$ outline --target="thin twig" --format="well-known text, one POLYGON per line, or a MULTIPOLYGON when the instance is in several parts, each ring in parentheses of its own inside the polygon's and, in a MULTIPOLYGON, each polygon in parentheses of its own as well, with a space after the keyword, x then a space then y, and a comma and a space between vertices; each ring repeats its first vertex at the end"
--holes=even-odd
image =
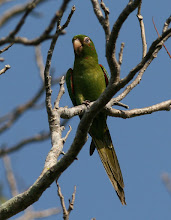
POLYGON ((20 106, 19 106, 15 109, 9 114, 6 115, 1 118, 0 117, 0 122, 2 122, 7 119, 10 119, 7 122, 0 127, 0 133, 4 132, 7 129, 11 127, 22 114, 28 110, 36 103, 43 93, 44 91, 44 86, 42 86, 33 98, 24 104, 20 106))
POLYGON ((63 26, 62 25, 61 31, 65 29, 69 24, 72 17, 76 9, 75 5, 74 7, 73 5, 70 13, 66 21, 63 26))
POLYGON ((65 143, 69 135, 72 130, 72 128, 69 124, 69 129, 66 135, 63 139, 64 144, 65 143))
POLYGON ((139 21, 141 33, 142 45, 143 49, 142 56, 143 57, 146 55, 147 51, 147 45, 146 41, 145 28, 143 20, 143 16, 141 14, 141 10, 142 0, 141 1, 138 7, 138 9, 137 16, 139 21))
MULTIPOLYGON (((158 35, 159 38, 160 36, 160 35, 156 27, 153 17, 152 16, 152 21, 155 29, 158 35)), ((171 58, 171 55, 167 49, 164 43, 163 44, 163 45, 166 51, 170 58, 171 58)))
POLYGON ((22 140, 18 143, 13 146, 8 148, 4 145, 6 147, 2 148, 1 146, 0 153, 0 157, 10 153, 12 153, 22 148, 22 147, 32 143, 34 143, 46 140, 46 139, 50 138, 50 133, 48 132, 43 132, 45 133, 41 133, 29 138, 26 138, 22 140))
POLYGON ((27 7, 27 9, 23 16, 20 20, 15 29, 10 33, 8 37, 11 38, 12 38, 18 33, 25 22, 25 20, 29 14, 33 9, 34 7, 35 9, 36 3, 37 0, 33 0, 27 7))
POLYGON ((76 191, 76 186, 74 186, 74 191, 72 195, 72 200, 69 200, 69 204, 68 213, 69 215, 70 213, 74 208, 74 206, 76 191))
POLYGON ((2 49, 0 50, 0 54, 8 50, 14 43, 12 43, 2 49))
POLYGON ((58 183, 56 182, 58 190, 57 193, 58 191, 58 195, 60 199, 62 208, 63 210, 63 219, 65 220, 69 220, 69 216, 71 211, 73 210, 74 206, 76 191, 76 186, 74 187, 74 191, 72 195, 72 200, 70 201, 69 199, 69 206, 67 210, 66 208, 64 198, 64 196, 62 194, 61 189, 58 183))
POLYGON ((121 65, 123 60, 123 50, 125 45, 122 41, 119 54, 119 60, 118 61, 119 65, 121 65))
POLYGON ((51 208, 44 210, 40 211, 36 211, 30 210, 20 217, 14 220, 30 220, 34 219, 45 218, 55 215, 59 214, 61 211, 61 209, 59 208, 51 208))
POLYGON ((39 69, 40 75, 41 78, 44 83, 44 71, 45 67, 43 61, 42 52, 41 54, 41 49, 40 45, 39 45, 35 47, 35 52, 36 62, 39 69))
MULTIPOLYGON (((100 6, 98 0, 91 0, 93 6, 94 12, 96 16, 103 28, 105 33, 106 41, 107 42, 108 42, 110 35, 110 26, 108 16, 108 14, 107 14, 106 15, 106 18, 104 18, 103 14, 100 8, 100 6)), ((101 8, 106 11, 106 12, 107 13, 107 12, 107 8, 106 10, 105 9, 106 8, 104 4, 105 3, 100 3, 102 4, 101 7, 101 8), (104 7, 104 9, 102 8, 104 7)))
POLYGON ((114 109, 110 107, 107 107, 105 108, 107 115, 115 117, 119 117, 124 119, 129 118, 140 116, 148 114, 151 114, 158 111, 170 111, 171 109, 171 100, 169 100, 151 106, 137 109, 127 110, 120 110, 114 109))
MULTIPOLYGON (((145 57, 141 60, 139 64, 135 65, 137 66, 133 68, 126 77, 121 80, 118 84, 118 89, 116 85, 115 88, 115 89, 119 91, 122 88, 126 85, 133 79, 137 72, 141 70, 142 74, 143 73, 152 61, 155 57, 156 59, 157 54, 160 50, 162 47, 163 42, 165 42, 170 36, 171 38, 171 29, 169 29, 165 32, 157 39, 152 43, 145 57)), ((118 101, 120 101, 119 99, 118 101)))
POLYGON ((5 67, 4 68, 0 70, 0 75, 4 73, 9 69, 11 68, 10 65, 5 65, 5 67))
MULTIPOLYGON (((38 45, 42 42, 46 40, 50 39, 54 37, 54 35, 50 35, 50 32, 53 30, 54 26, 56 23, 60 18, 61 14, 60 10, 58 11, 57 11, 51 20, 50 23, 40 36, 34 39, 30 40, 25 37, 18 37, 20 36, 14 37, 12 38, 8 36, 0 39, 0 45, 2 45, 6 43, 17 43, 27 45, 38 45)), ((66 27, 69 22, 67 22, 66 26, 58 31, 58 35, 64 34, 64 30, 62 29, 66 28, 66 27)), ((16 32, 15 30, 18 28, 14 28, 16 29, 12 32, 16 32)))
MULTIPOLYGON (((22 12, 26 12, 24 11, 29 7, 27 6, 31 3, 30 2, 25 4, 19 5, 17 5, 10 9, 5 12, 0 18, 0 27, 6 24, 9 20, 14 18, 17 15, 21 14, 22 12)), ((36 3, 37 5, 45 1, 46 0, 38 0, 36 3)))
POLYGON ((60 87, 60 89, 56 100, 54 104, 55 109, 58 109, 59 107, 59 103, 61 99, 61 98, 65 92, 64 84, 65 82, 64 77, 63 75, 59 83, 60 87))
POLYGON ((11 193, 12 196, 16 196, 18 193, 17 186, 13 171, 12 172, 12 167, 10 157, 8 155, 4 155, 3 158, 4 165, 6 173, 6 175, 8 182, 11 193))
POLYGON ((109 40, 106 45, 106 56, 108 64, 110 69, 111 75, 111 79, 110 83, 115 83, 119 82, 120 78, 120 66, 116 58, 116 42, 118 38, 120 30, 122 26, 130 14, 137 8, 140 3, 141 0, 136 0, 129 2, 125 8, 123 10, 117 19, 113 26, 110 36, 109 40))

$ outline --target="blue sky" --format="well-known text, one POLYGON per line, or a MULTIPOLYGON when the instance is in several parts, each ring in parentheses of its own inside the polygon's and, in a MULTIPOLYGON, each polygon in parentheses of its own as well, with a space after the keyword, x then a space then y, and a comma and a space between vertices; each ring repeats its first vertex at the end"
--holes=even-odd
MULTIPOLYGON (((77 186, 76 198, 73 212, 71 214, 70 219, 78 220, 79 219, 86 220, 94 217, 98 220, 109 219, 137 219, 141 220, 148 219, 170 219, 171 213, 171 198, 160 178, 163 172, 171 173, 171 162, 170 157, 171 153, 170 132, 171 112, 158 112, 151 115, 143 116, 125 120, 116 118, 108 118, 109 128, 118 157, 122 171, 125 184, 125 193, 127 206, 122 206, 107 176, 97 153, 90 157, 89 153, 90 137, 78 156, 79 160, 74 162, 63 174, 59 180, 66 203, 71 196, 75 185, 77 186)), ((41 85, 40 79, 34 56, 34 47, 25 47, 21 45, 15 45, 4 53, 5 63, 0 63, 2 68, 5 64, 10 64, 11 68, 7 73, 1 76, 0 97, 1 106, 0 111, 1 116, 31 98, 41 85)), ((52 62, 56 77, 62 75, 73 65, 74 57, 73 49, 71 40, 74 35, 81 34, 88 35, 94 42, 99 58, 99 62, 109 71, 105 57, 105 40, 103 31, 94 14, 90 1, 82 1, 72 0, 62 20, 64 22, 72 6, 76 5, 76 10, 66 31, 66 35, 59 38, 55 50, 52 62)), ((145 73, 141 82, 123 101, 131 109, 145 107, 170 99, 171 95, 170 75, 171 63, 169 57, 163 48, 145 73)), ((35 181, 42 171, 46 156, 51 147, 50 140, 42 143, 32 144, 15 153, 11 154, 11 158, 18 185, 20 191, 26 189, 35 181)), ((117 51, 119 51, 121 42, 125 42, 125 44, 121 74, 123 78, 141 59, 142 50, 139 25, 135 10, 124 24, 117 43, 117 51)), ((6 143, 9 147, 16 143, 20 140, 39 132, 48 130, 47 115, 45 109, 28 111, 15 123, 13 127, 1 136, 1 144, 6 143)), ((169 0, 153 1, 143 1, 142 10, 145 25, 148 48, 157 35, 152 23, 152 15, 160 34, 165 20, 169 17, 171 4, 169 0)), ((44 4, 35 10, 42 13, 43 17, 39 19, 32 16, 28 18, 19 35, 26 36, 30 39, 40 34, 49 23, 55 11, 59 8, 61 1, 52 0, 44 4)), ((54 182, 34 205, 35 210, 41 210, 53 207, 60 207, 60 201, 56 194, 56 186, 54 182)), ((110 8, 110 21, 111 27, 128 1, 113 1, 105 0, 106 5, 110 8)), ((77 116, 68 122, 72 127, 72 131, 64 147, 65 153, 70 146, 73 140, 79 120, 77 116)), ((15 27, 20 15, 0 30, 1 37, 6 35, 15 27)), ((6 186, 7 182, 4 175, 2 161, 0 161, 0 179, 4 186, 5 196, 10 197, 10 193, 6 186)), ((72 106, 67 90, 61 101, 60 106, 72 106)), ((45 63, 50 41, 42 43, 42 52, 45 63)), ((20 3, 24 1, 14 1, 0 8, 0 14, 16 3, 20 3)), ((55 86, 53 90, 53 99, 56 97, 59 87, 55 86)), ((165 43, 171 53, 171 40, 165 43)), ((47 219, 62 219, 62 214, 47 219)))

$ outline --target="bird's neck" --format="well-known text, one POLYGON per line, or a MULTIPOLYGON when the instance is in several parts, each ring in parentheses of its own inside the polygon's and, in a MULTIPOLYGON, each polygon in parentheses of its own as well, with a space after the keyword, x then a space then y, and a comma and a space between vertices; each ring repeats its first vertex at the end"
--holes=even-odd
POLYGON ((98 65, 98 57, 86 56, 82 56, 84 57, 75 57, 74 67, 75 67, 82 68, 80 67, 86 68, 90 68, 95 66, 98 65))

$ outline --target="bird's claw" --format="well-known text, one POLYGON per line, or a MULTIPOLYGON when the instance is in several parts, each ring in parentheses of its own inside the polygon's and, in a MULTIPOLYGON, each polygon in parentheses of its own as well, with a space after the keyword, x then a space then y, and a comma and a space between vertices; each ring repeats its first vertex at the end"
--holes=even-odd
POLYGON ((88 100, 86 100, 81 103, 84 104, 88 107, 90 105, 90 101, 88 100))

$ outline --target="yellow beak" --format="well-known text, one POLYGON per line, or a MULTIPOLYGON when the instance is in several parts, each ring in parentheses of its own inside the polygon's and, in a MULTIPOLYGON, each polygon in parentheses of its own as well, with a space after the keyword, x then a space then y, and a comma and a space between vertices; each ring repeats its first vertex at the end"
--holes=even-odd
POLYGON ((75 53, 79 55, 81 52, 83 48, 83 47, 79 39, 75 39, 73 42, 73 45, 75 53))

